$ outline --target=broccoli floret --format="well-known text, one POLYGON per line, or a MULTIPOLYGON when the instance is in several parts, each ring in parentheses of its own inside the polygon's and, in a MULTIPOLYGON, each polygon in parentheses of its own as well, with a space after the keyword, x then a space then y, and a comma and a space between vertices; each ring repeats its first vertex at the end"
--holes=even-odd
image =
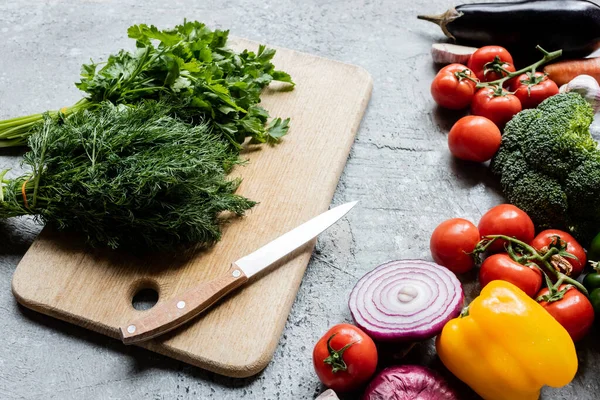
POLYGON ((569 206, 569 213, 577 218, 596 220, 600 220, 600 162, 592 158, 584 161, 569 174, 564 186, 565 192, 568 198, 573 199, 573 203, 569 206))
POLYGON ((503 187, 503 190, 508 190, 517 183, 519 182, 522 176, 531 170, 531 169, 519 150, 511 151, 506 151, 502 145, 500 149, 492 160, 491 167, 493 172, 501 177, 501 183, 503 187))
POLYGON ((542 117, 543 112, 537 109, 528 109, 521 112, 509 121, 505 127, 504 132, 505 133, 502 137, 502 145, 501 150, 507 150, 512 151, 521 148, 522 141, 526 139, 530 131, 530 125, 542 117))
POLYGON ((500 148, 490 165, 493 173, 499 176, 507 200, 527 212, 539 228, 551 227, 570 231, 586 244, 600 229, 600 152, 589 131, 589 127, 593 119, 593 109, 578 93, 566 93, 554 96, 546 100, 536 109, 522 111, 509 122, 505 129, 500 148))
POLYGON ((566 217, 568 209, 568 199, 560 184, 555 180, 545 175, 530 171, 521 176, 521 178, 507 193, 507 200, 513 204, 517 202, 527 205, 525 210, 531 218, 537 222, 538 228, 544 229, 551 228, 568 229, 569 223, 566 217), (532 191, 531 187, 540 187, 545 189, 542 191, 532 191))
POLYGON ((508 201, 514 204, 518 204, 537 224, 539 228, 547 228, 552 227, 565 229, 567 225, 566 215, 568 208, 567 196, 559 182, 550 177, 532 170, 519 151, 501 153, 502 162, 497 156, 494 160, 494 164, 501 177, 501 184, 508 201), (545 188, 542 191, 531 188, 545 188))
POLYGON ((593 111, 587 102, 578 94, 567 94, 549 98, 538 107, 539 117, 529 123, 526 129, 526 134, 521 133, 521 149, 524 156, 535 169, 556 179, 562 181, 574 167, 583 161, 585 153, 596 150, 596 144, 589 132, 589 127, 593 119, 593 111))

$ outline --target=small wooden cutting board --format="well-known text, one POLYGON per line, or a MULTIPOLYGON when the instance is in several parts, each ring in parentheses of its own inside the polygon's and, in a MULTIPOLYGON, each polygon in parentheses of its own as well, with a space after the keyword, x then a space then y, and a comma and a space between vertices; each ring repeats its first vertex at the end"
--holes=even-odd
MULTIPOLYGON (((234 171, 244 179, 238 193, 260 202, 243 218, 234 220, 225 227, 222 241, 209 250, 179 257, 138 257, 122 252, 88 249, 79 238, 44 229, 19 264, 13 278, 13 292, 19 303, 29 308, 113 337, 119 338, 118 327, 143 314, 132 307, 132 297, 142 288, 152 288, 159 292, 159 302, 226 271, 235 260, 253 251, 291 229, 326 210, 329 206, 372 90, 372 77, 362 68, 286 49, 278 49, 274 62, 277 68, 290 73, 297 84, 294 91, 282 91, 282 86, 273 83, 263 94, 263 106, 275 117, 291 117, 291 129, 282 142, 274 147, 250 147, 241 155, 250 162, 234 171)), ((254 375, 266 367, 273 355, 314 246, 314 241, 272 267, 269 274, 261 273, 202 316, 170 333, 142 345, 151 350, 227 376, 244 377, 254 375)), ((233 38, 229 44, 236 49, 257 49, 258 43, 233 38)))

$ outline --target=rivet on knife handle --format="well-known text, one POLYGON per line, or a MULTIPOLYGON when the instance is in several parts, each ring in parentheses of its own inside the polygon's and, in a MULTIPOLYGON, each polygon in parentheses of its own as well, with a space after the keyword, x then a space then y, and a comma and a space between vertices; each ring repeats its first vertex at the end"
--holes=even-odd
POLYGON ((227 273, 197 286, 164 302, 159 302, 148 315, 125 325, 120 328, 121 338, 124 344, 132 344, 148 340, 163 334, 183 324, 205 310, 225 295, 246 282, 249 278, 234 263, 227 273))

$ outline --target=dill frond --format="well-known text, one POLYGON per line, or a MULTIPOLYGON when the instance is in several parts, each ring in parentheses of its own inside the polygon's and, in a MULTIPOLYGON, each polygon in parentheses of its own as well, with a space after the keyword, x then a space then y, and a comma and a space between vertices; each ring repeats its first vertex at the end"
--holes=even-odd
POLYGON ((197 243, 209 245, 220 239, 219 214, 225 211, 241 215, 256 203, 234 193, 241 181, 226 178, 229 170, 240 161, 238 154, 221 135, 213 134, 210 127, 202 123, 192 125, 173 117, 174 111, 164 102, 144 101, 135 106, 116 106, 109 102, 100 103, 97 109, 76 112, 58 123, 49 116, 32 132, 28 142, 31 151, 25 154, 23 162, 32 173, 12 179, 3 178, 3 199, 0 203, 0 218, 31 214, 37 216, 40 221, 62 230, 81 232, 92 245, 101 246, 169 250, 180 244, 197 243))

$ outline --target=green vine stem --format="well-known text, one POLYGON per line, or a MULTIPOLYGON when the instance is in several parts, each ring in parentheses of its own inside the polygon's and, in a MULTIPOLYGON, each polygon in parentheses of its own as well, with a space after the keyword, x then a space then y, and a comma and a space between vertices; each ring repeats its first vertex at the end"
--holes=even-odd
POLYGON ((518 257, 513 259, 518 262, 522 263, 522 261, 536 265, 545 276, 552 274, 561 284, 566 283, 574 286, 585 295, 590 296, 587 290, 580 282, 553 268, 549 261, 553 255, 557 254, 561 251, 556 248, 550 248, 546 254, 542 255, 533 247, 517 239, 503 235, 487 235, 478 243, 472 255, 477 256, 486 251, 493 242, 497 240, 503 240, 508 243, 507 247, 510 251, 511 257, 518 257), (514 246, 529 254, 519 256, 514 252, 514 246))
POLYGON ((562 50, 552 51, 554 52, 548 52, 538 45, 536 49, 543 53, 543 58, 535 63, 528 66, 517 71, 508 74, 502 78, 494 81, 488 82, 479 82, 476 86, 480 88, 495 86, 502 86, 505 82, 526 72, 535 72, 537 68, 561 56, 562 54, 562 50))
POLYGON ((539 302, 544 301, 550 303, 558 301, 563 299, 568 290, 574 289, 573 285, 566 285, 566 287, 561 289, 560 287, 563 283, 565 279, 561 277, 555 284, 551 282, 547 275, 544 275, 546 283, 548 289, 548 293, 544 295, 538 297, 535 299, 539 302))

